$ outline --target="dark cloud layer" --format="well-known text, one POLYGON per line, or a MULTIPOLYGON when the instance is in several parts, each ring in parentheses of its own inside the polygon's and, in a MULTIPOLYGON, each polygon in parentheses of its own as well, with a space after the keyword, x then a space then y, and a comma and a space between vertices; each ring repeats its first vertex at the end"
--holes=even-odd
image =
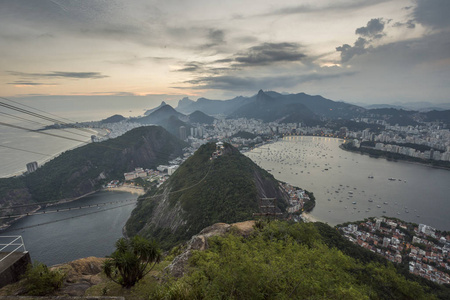
POLYGON ((358 28, 356 29, 355 33, 362 36, 372 38, 381 38, 383 35, 382 31, 383 33, 385 22, 380 18, 376 18, 378 19, 371 19, 367 24, 367 26, 358 28))
POLYGON ((413 20, 409 20, 406 22, 398 22, 394 23, 393 27, 405 27, 409 29, 413 29, 417 26, 416 25, 413 20))
POLYGON ((87 79, 99 79, 108 77, 110 76, 103 75, 99 72, 67 72, 55 71, 47 73, 33 73, 17 72, 11 71, 10 74, 21 77, 26 78, 64 78, 87 79))
MULTIPOLYGON (((263 87, 266 89, 291 88, 302 83, 349 76, 356 74, 355 72, 343 72, 339 73, 330 74, 322 73, 314 73, 302 75, 279 75, 256 77, 258 76, 240 76, 236 75, 216 76, 207 76, 201 77, 184 82, 192 85, 189 89, 193 88, 196 89, 214 89, 218 90, 241 91, 257 90, 263 87)), ((182 87, 176 87, 183 89, 182 87)))
POLYGON ((13 85, 19 85, 32 86, 49 85, 54 85, 56 84, 48 83, 33 82, 29 81, 17 81, 9 83, 6 84, 13 85))
POLYGON ((413 15, 414 20, 421 24, 435 29, 444 28, 450 28, 450 0, 416 0, 417 6, 414 8, 413 15))
POLYGON ((359 1, 350 2, 344 3, 340 3, 336 1, 332 4, 326 6, 322 6, 301 5, 285 7, 268 13, 265 15, 285 15, 306 13, 315 12, 341 11, 358 9, 375 5, 386 2, 390 0, 373 0, 371 1, 361 0, 359 1))
POLYGON ((361 55, 367 52, 367 48, 366 47, 367 43, 368 43, 366 39, 359 37, 355 42, 353 46, 351 46, 347 44, 341 45, 343 46, 336 47, 336 51, 341 52, 341 61, 343 62, 347 62, 353 57, 357 55, 361 55))
POLYGON ((355 34, 363 36, 358 38, 355 42, 353 46, 351 46, 348 44, 343 44, 342 46, 336 47, 336 51, 341 52, 341 60, 343 63, 347 62, 355 56, 361 55, 366 53, 370 50, 371 46, 371 42, 375 39, 379 39, 385 35, 384 30, 385 26, 385 22, 381 17, 376 19, 371 19, 365 27, 360 27, 355 30, 355 34))
POLYGON ((203 70, 203 64, 198 62, 188 62, 190 63, 185 63, 183 68, 177 70, 177 71, 182 72, 198 72, 203 70))
POLYGON ((295 43, 263 43, 263 44, 249 48, 247 51, 239 53, 235 55, 234 59, 238 64, 247 66, 252 65, 268 65, 273 63, 284 62, 291 62, 298 61, 307 56, 299 51, 300 46, 295 43))
POLYGON ((204 73, 217 73, 231 70, 261 66, 267 66, 274 65, 285 62, 298 62, 307 56, 300 51, 300 45, 296 43, 291 43, 285 42, 283 43, 264 43, 257 45, 236 53, 228 58, 220 59, 207 63, 203 63, 195 61, 184 63, 182 68, 177 70, 181 72, 204 73), (226 66, 217 67, 217 63, 226 66))

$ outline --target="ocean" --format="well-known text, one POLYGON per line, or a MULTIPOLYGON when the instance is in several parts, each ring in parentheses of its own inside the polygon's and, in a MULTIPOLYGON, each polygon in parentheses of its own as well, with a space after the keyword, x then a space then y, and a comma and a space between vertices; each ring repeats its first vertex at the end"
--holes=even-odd
MULTIPOLYGON (((21 105, 1 99, 0 102, 69 123, 73 122, 98 121, 119 113, 126 117, 143 115, 146 110, 156 107, 164 100, 173 106, 177 105, 176 98, 162 95, 161 97, 116 97, 112 96, 84 97, 35 97, 23 99, 11 99, 27 106, 21 105), (39 110, 31 109, 31 107, 39 110)), ((0 177, 8 177, 22 174, 26 169, 26 164, 35 161, 41 165, 63 152, 85 144, 90 141, 90 133, 72 129, 64 130, 50 130, 44 132, 62 136, 70 139, 51 136, 36 132, 10 127, 0 124, 0 177)), ((33 130, 38 129, 54 123, 3 107, 0 107, 0 122, 33 130), (5 114, 13 114, 16 118, 5 114), (26 121, 17 117, 26 119, 31 121, 26 121)))

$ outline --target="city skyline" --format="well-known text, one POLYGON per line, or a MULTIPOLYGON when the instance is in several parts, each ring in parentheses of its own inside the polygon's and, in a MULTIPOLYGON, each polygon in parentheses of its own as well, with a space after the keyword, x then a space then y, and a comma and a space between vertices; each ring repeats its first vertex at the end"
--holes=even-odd
POLYGON ((219 3, 208 1, 102 1, 76 2, 68 0, 47 0, 43 1, 17 0, 0 2, 0 21, 1 59, 0 82, 4 97, 56 96, 97 96, 101 95, 128 96, 160 95, 161 99, 181 99, 184 95, 195 99, 202 96, 213 99, 228 99, 238 95, 250 96, 260 89, 294 93, 319 94, 330 99, 358 103, 380 103, 415 102, 448 103, 450 66, 450 3, 444 0, 304 1, 230 1, 219 3))

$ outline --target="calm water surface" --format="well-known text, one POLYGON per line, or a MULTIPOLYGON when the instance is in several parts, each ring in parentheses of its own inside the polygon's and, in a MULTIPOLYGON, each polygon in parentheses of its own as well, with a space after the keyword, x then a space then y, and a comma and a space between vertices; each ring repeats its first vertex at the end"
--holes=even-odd
POLYGON ((388 216, 395 217, 411 222, 427 224, 442 230, 450 230, 450 171, 404 162, 394 162, 381 158, 377 159, 364 155, 345 151, 339 148, 342 140, 332 138, 312 137, 288 137, 273 144, 263 146, 246 154, 250 158, 262 167, 270 172, 278 179, 306 189, 314 193, 316 197, 316 206, 311 215, 321 221, 334 225, 348 221, 363 219, 370 216, 388 216), (395 177, 395 181, 388 180, 395 177))
MULTIPOLYGON (((134 201, 116 204, 71 211, 40 215, 29 216, 18 221, 5 231, 1 231, 1 235, 22 235, 27 250, 30 254, 33 261, 39 261, 48 265, 52 265, 90 256, 103 257, 112 253, 115 249, 114 244, 122 235, 122 229, 135 206, 134 201), (70 218, 71 219, 48 224, 44 223, 70 218), (41 224, 39 226, 23 229, 25 227, 41 224), (113 209, 112 208, 129 203, 128 205, 113 209), (77 217, 85 214, 89 215, 77 217)), ((123 192, 102 191, 70 203, 49 207, 51 210, 82 206, 114 201, 120 201, 130 199, 136 199, 138 195, 123 192)))

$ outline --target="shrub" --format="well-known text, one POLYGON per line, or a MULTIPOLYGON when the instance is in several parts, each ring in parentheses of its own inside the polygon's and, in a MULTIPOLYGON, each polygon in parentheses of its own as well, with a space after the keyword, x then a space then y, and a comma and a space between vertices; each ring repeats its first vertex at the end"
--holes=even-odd
POLYGON ((59 271, 53 271, 48 268, 45 264, 38 262, 33 263, 35 264, 29 264, 26 272, 23 277, 24 281, 24 286, 26 290, 27 295, 37 296, 41 296, 50 294, 57 290, 62 286, 65 274, 59 271))
POLYGON ((104 262, 103 269, 107 277, 126 288, 130 288, 136 284, 141 279, 152 270, 155 265, 161 260, 161 251, 155 242, 150 242, 142 237, 136 236, 129 240, 122 238, 116 242, 116 250, 111 255, 109 259, 104 262), (149 270, 147 267, 153 263, 149 270))

